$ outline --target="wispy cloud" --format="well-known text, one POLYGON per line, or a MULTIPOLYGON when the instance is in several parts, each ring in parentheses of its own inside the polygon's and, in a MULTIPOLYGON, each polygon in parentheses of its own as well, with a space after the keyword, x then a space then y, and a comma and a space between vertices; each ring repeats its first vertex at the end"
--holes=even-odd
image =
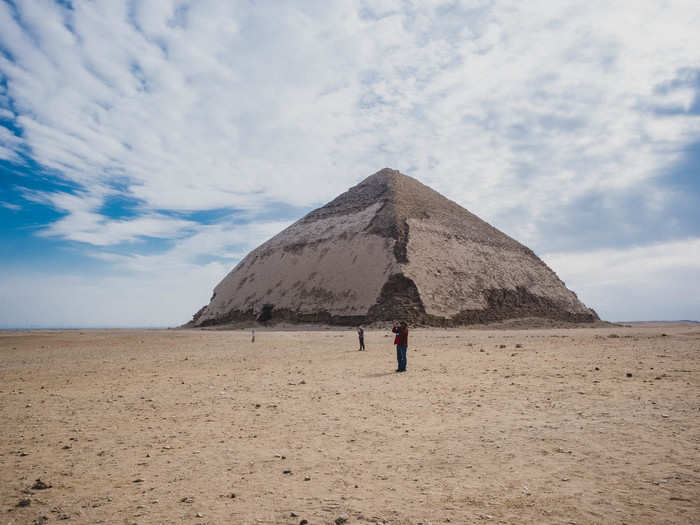
POLYGON ((25 190, 23 194, 25 199, 46 204, 66 214, 38 233, 38 235, 58 237, 68 240, 81 242, 95 246, 106 246, 135 241, 146 237, 171 239, 181 237, 190 233, 197 223, 147 211, 134 219, 124 220, 114 220, 97 213, 103 204, 106 193, 88 192, 69 193, 65 192, 46 192, 25 190))
POLYGON ((690 239, 619 249, 608 249, 589 252, 578 252, 545 254, 542 259, 557 270, 559 275, 588 304, 595 305, 600 315, 611 320, 675 320, 687 318, 700 319, 700 236, 690 239))
POLYGON ((7 202, 0 202, 0 206, 13 211, 18 211, 22 209, 23 208, 19 205, 7 202))
POLYGON ((121 270, 151 273, 160 271, 164 268, 185 268, 198 263, 204 258, 208 261, 214 260, 232 265, 260 243, 262 239, 268 239, 289 225, 290 221, 252 221, 247 223, 233 225, 229 224, 201 225, 194 228, 195 233, 177 240, 173 244, 168 250, 158 253, 145 255, 132 253, 98 252, 93 255, 113 263, 117 263, 121 270))
POLYGON ((21 158, 18 154, 17 150, 21 148, 22 144, 22 140, 8 129, 0 125, 0 159, 4 159, 9 161, 20 162, 21 158))

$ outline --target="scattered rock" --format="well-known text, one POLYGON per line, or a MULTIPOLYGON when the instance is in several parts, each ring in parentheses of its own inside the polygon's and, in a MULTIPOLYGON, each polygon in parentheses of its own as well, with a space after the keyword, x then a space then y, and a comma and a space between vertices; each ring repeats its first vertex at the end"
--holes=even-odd
POLYGON ((189 504, 193 503, 194 499, 195 498, 188 496, 186 496, 181 498, 180 502, 189 504))
POLYGON ((306 519, 302 519, 299 524, 300 525, 308 525, 308 521, 306 519))
POLYGON ((619 335, 612 333, 614 334, 610 334, 606 337, 611 338, 619 338, 619 335))
POLYGON ((48 522, 49 521, 48 517, 44 516, 40 516, 33 521, 33 525, 42 525, 48 522))
POLYGON ((18 507, 26 507, 30 505, 31 504, 31 500, 27 498, 22 498, 24 499, 20 499, 18 503, 15 505, 18 507))
POLYGON ((304 481, 309 481, 312 479, 308 476, 306 476, 305 478, 304 476, 304 481))
POLYGON ((40 480, 40 478, 37 478, 35 482, 32 486, 31 488, 35 490, 43 490, 51 488, 53 486, 50 484, 48 484, 40 480))
POLYGON ((203 514, 199 512, 197 514, 196 512, 196 517, 199 518, 203 518, 203 514))
POLYGON ((515 348, 522 348, 522 345, 521 344, 517 344, 516 343, 515 348))
POLYGON ((295 512, 291 512, 290 515, 290 517, 298 517, 298 516, 295 512))
POLYGON ((632 373, 628 372, 627 374, 626 372, 626 377, 632 377, 632 373))
POLYGON ((290 475, 292 474, 292 470, 290 469, 285 469, 283 472, 283 474, 290 475))
POLYGON ((138 478, 133 480, 133 483, 140 483, 144 482, 144 480, 140 478, 138 478))
POLYGON ((347 514, 342 514, 335 519, 335 524, 337 525, 341 525, 347 522, 349 518, 347 514))

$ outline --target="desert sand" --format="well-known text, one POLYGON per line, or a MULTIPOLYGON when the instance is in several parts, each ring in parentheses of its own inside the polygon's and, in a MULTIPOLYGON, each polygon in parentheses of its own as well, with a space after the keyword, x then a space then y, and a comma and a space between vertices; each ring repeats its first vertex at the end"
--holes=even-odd
POLYGON ((367 352, 358 352, 354 330, 258 331, 254 345, 247 331, 44 331, 0 332, 0 523, 165 523, 358 523, 700 523, 700 326, 696 324, 654 324, 621 327, 517 330, 463 329, 416 329, 410 334, 407 373, 397 375, 393 339, 385 330, 366 331, 367 352), (39 478, 48 488, 32 488, 39 478))

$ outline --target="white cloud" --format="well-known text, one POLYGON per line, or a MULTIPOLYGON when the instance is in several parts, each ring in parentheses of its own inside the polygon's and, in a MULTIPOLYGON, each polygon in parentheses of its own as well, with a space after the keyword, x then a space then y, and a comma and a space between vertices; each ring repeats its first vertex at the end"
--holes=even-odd
POLYGON ((609 320, 668 320, 689 319, 700 320, 700 237, 691 239, 622 249, 610 249, 584 253, 560 253, 546 254, 541 258, 555 270, 571 289, 575 289, 584 303, 594 306, 602 318, 609 320))
POLYGON ((198 223, 148 211, 133 219, 110 220, 98 212, 103 203, 103 199, 111 192, 105 188, 94 188, 92 193, 40 192, 25 189, 23 195, 26 200, 46 204, 66 214, 38 233, 46 237, 58 237, 97 246, 107 246, 136 241, 146 237, 166 239, 179 238, 189 234, 198 223))
MULTIPOLYGON (((164 268, 181 269, 184 275, 191 264, 196 264, 198 258, 202 257, 226 260, 230 270, 248 252, 289 225, 289 221, 255 221, 247 223, 233 224, 201 225, 196 227, 193 235, 176 240, 171 248, 161 253, 145 255, 98 252, 94 256, 116 264, 123 270, 142 272, 147 274, 160 272, 164 268)), ((223 272, 218 278, 223 277, 223 272)))
POLYGON ((0 206, 13 211, 18 211, 22 209, 22 207, 16 204, 11 203, 2 201, 0 201, 0 206))
POLYGON ((0 159, 3 159, 15 162, 21 162, 21 157, 17 154, 17 150, 22 146, 22 141, 11 132, 7 128, 0 126, 0 159))
POLYGON ((696 65, 700 39, 692 22, 700 12, 695 2, 590 4, 547 2, 485 4, 469 11, 449 2, 412 5, 402 2, 371 3, 357 10, 352 3, 309 3, 305 7, 207 2, 143 2, 129 10, 124 3, 102 1, 76 4, 73 12, 46 2, 17 2, 23 28, 13 19, 7 4, 0 11, 3 45, 16 60, 1 60, 27 141, 38 161, 89 187, 115 173, 130 180, 130 190, 153 208, 189 210, 226 206, 258 206, 267 199, 306 205, 332 197, 361 177, 387 165, 408 169, 457 199, 493 217, 526 198, 531 216, 548 203, 570 200, 594 188, 625 187, 650 178, 676 157, 681 146, 700 134, 698 118, 664 118, 643 110, 654 99, 673 96, 687 106, 690 93, 655 94, 653 86, 673 78, 679 69, 696 65))

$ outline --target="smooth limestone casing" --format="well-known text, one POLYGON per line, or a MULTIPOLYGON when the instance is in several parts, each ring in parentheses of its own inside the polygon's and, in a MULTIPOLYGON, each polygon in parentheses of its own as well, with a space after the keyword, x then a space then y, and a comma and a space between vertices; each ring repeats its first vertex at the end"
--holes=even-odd
POLYGON ((304 313, 326 311, 330 314, 344 316, 365 315, 371 306, 376 303, 379 293, 390 274, 399 271, 393 252, 394 240, 363 232, 381 207, 382 203, 374 203, 359 212, 294 224, 253 251, 240 262, 214 290, 214 297, 197 323, 224 316, 231 311, 247 311, 252 308, 257 314, 265 303, 274 304, 275 309, 287 309, 304 313))

